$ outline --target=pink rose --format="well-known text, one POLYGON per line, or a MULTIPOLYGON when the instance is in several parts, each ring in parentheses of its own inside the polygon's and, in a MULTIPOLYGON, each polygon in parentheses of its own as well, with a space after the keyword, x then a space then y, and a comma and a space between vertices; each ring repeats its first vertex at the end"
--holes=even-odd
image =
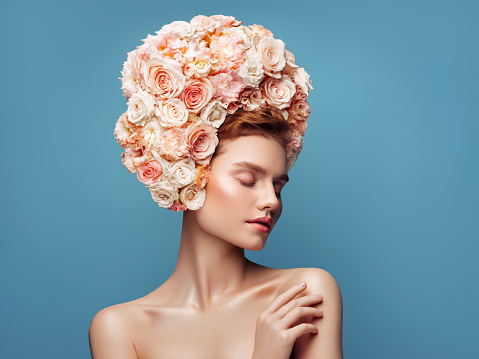
POLYGON ((145 185, 149 185, 159 181, 163 173, 163 169, 160 163, 156 161, 151 161, 144 164, 138 168, 137 174, 138 180, 145 184, 145 185))
POLYGON ((180 211, 186 211, 187 209, 187 207, 186 206, 181 204, 182 203, 174 202, 172 206, 167 209, 169 209, 174 211, 174 213, 176 213, 180 211))
POLYGON ((218 143, 218 139, 216 135, 215 131, 211 124, 207 123, 203 121, 199 121, 191 124, 186 131, 187 144, 188 142, 190 149, 190 156, 195 162, 200 163, 207 161, 212 154, 213 154, 218 143))
POLYGON ((262 87, 262 92, 265 99, 270 105, 280 110, 285 109, 289 107, 296 90, 295 86, 291 80, 288 75, 284 75, 279 79, 269 78, 263 82, 262 87))
POLYGON ((269 37, 264 37, 259 41, 257 37, 254 40, 256 52, 260 60, 263 65, 264 72, 271 77, 278 78, 278 80, 281 76, 280 72, 282 71, 285 66, 286 62, 285 55, 285 45, 283 41, 269 37))
POLYGON ((302 137, 300 133, 294 130, 288 142, 286 148, 287 156, 288 158, 294 153, 292 152, 297 152, 302 146, 302 137))
POLYGON ((163 134, 161 143, 160 152, 161 156, 171 161, 186 157, 189 152, 189 145, 187 142, 185 129, 176 127, 174 127, 167 131, 163 134))
POLYGON ((291 103, 289 110, 290 115, 294 118, 299 118, 304 120, 308 118, 310 114, 310 107, 307 101, 303 99, 299 98, 297 99, 294 97, 291 103))
POLYGON ((148 63, 144 70, 144 75, 146 86, 150 89, 151 93, 158 95, 161 98, 170 98, 178 96, 183 89, 186 81, 186 79, 182 71, 182 66, 177 62, 168 58, 152 57, 148 62, 148 63))
POLYGON ((189 112, 197 114, 204 108, 214 95, 214 89, 211 83, 208 79, 204 78, 198 79, 193 79, 187 82, 184 90, 181 95, 181 99, 189 112))

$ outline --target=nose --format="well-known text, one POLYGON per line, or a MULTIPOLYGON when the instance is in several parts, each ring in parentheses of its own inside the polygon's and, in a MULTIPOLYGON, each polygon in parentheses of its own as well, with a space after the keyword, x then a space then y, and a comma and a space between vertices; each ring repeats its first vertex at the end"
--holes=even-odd
POLYGON ((276 211, 279 207, 281 205, 281 201, 278 197, 273 186, 274 185, 266 185, 261 191, 261 195, 259 199, 258 200, 258 209, 263 210, 267 210, 272 213, 276 211))

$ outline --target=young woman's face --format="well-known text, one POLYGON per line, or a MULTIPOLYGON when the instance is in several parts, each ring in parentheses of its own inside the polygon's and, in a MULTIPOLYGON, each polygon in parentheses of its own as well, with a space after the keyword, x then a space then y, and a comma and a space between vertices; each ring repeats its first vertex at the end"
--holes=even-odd
POLYGON ((267 238, 280 216, 282 211, 281 191, 288 180, 286 165, 286 151, 276 140, 255 134, 254 136, 244 136, 223 143, 221 153, 213 159, 210 178, 206 188, 206 199, 204 204, 196 213, 198 223, 201 229, 209 234, 242 248, 252 250, 259 250, 263 248, 267 238))

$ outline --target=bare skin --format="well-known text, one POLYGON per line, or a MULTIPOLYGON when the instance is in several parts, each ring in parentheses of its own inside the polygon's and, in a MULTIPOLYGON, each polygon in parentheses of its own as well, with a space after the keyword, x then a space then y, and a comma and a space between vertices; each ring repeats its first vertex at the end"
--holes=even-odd
POLYGON ((93 359, 223 358, 288 359, 293 352, 295 358, 342 358, 341 334, 342 318, 341 294, 335 280, 326 272, 316 268, 275 269, 258 265, 244 258, 244 249, 259 250, 263 248, 271 231, 281 214, 282 206, 280 193, 287 181, 285 151, 278 142, 262 136, 248 136, 225 142, 220 155, 212 161, 212 173, 206 189, 207 197, 202 209, 184 212, 180 247, 177 265, 173 274, 164 284, 143 298, 104 309, 95 316, 90 327, 90 345, 93 359), (271 218, 270 226, 256 222, 257 218, 271 218))

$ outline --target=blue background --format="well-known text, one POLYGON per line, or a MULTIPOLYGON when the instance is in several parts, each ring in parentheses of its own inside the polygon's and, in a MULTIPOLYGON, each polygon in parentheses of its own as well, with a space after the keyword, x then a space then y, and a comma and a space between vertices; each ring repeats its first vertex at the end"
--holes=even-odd
POLYGON ((197 14, 231 14, 248 25, 258 23, 271 30, 296 56, 297 63, 310 73, 315 88, 310 97, 312 112, 303 152, 291 174, 292 180, 285 190, 283 216, 264 250, 247 256, 266 265, 281 267, 319 267, 331 272, 341 287, 344 303, 344 351, 346 358, 479 358, 477 342, 479 280, 477 258, 479 251, 479 90, 479 6, 477 1, 374 0, 356 1, 226 1, 221 4, 187 1, 6 1, 0 2, 1 143, 0 341, 2 358, 88 358, 89 352, 87 334, 91 318, 101 308, 143 296, 161 284, 173 272, 178 248, 181 216, 158 208, 143 185, 122 166, 113 131, 117 118, 127 109, 118 78, 127 53, 140 44, 140 39, 175 20, 189 20, 197 14))

